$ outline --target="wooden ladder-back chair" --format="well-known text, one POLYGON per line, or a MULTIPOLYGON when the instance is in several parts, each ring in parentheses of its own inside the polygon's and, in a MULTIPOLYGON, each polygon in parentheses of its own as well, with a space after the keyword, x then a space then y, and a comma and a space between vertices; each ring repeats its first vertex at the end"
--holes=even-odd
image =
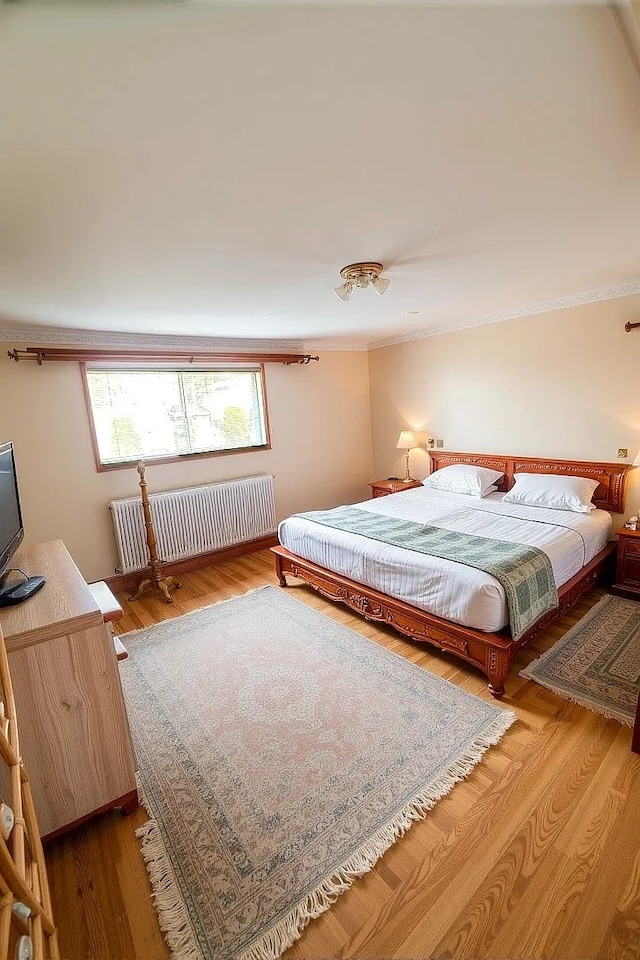
POLYGON ((12 685, 7 654, 2 632, 0 628, 0 776, 2 799, 0 810, 0 960, 14 960, 31 957, 35 960, 60 960, 56 928, 53 921, 46 867, 28 776, 20 759, 18 731, 12 685))

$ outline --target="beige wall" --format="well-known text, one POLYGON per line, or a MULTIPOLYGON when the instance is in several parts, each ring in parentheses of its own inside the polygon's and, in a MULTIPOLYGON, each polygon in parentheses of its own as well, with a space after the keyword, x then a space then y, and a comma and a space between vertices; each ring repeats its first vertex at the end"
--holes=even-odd
MULTIPOLYGON (((640 321, 640 296, 617 299, 442 335, 370 351, 369 360, 375 476, 402 471, 402 454, 394 449, 400 429, 411 427, 443 439, 445 450, 566 457, 576 459, 615 460, 618 447, 628 447, 631 460, 640 446, 640 331, 624 332, 625 321, 640 321)), ((640 507, 640 468, 631 472, 626 513, 637 512, 640 507)), ((428 472, 428 457, 423 449, 411 453, 412 475, 419 477, 428 472)))
MULTIPOLYGON (((366 352, 326 352, 318 363, 303 367, 267 366, 267 384, 272 440, 271 451, 154 466, 148 476, 151 488, 158 490, 265 472, 274 473, 278 519, 292 512, 366 498, 368 480, 404 472, 404 455, 394 447, 400 430, 407 427, 444 439, 445 449, 613 460, 620 445, 628 447, 631 460, 640 447, 640 332, 624 333, 624 322, 640 320, 640 297, 632 297, 490 325, 366 352)), ((33 365, 0 359, 0 440, 15 441, 27 541, 62 538, 89 581, 111 575, 117 560, 107 501, 138 493, 136 469, 96 473, 79 371, 76 364, 33 365)), ((632 472, 626 514, 640 510, 640 468, 632 472)), ((412 476, 423 476, 429 468, 425 449, 411 452, 412 476)))
MULTIPOLYGON (((293 511, 317 508, 366 498, 371 477, 371 440, 367 352, 329 352, 321 355, 320 362, 304 366, 267 365, 266 373, 272 449, 268 451, 202 459, 151 467, 146 475, 152 491, 262 473, 275 474, 276 507, 279 520, 293 511)), ((88 581, 112 575, 117 560, 108 500, 138 493, 136 469, 96 472, 79 369, 75 363, 27 364, 0 359, 0 441, 14 440, 27 542, 62 538, 88 581)))

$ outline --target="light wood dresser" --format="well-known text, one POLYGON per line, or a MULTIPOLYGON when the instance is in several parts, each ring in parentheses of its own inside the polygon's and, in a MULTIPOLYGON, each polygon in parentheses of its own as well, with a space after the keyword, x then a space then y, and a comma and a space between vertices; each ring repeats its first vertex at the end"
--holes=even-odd
POLYGON ((48 580, 44 587, 26 602, 0 610, 0 626, 4 634, 20 727, 21 753, 29 773, 41 835, 46 839, 114 806, 131 809, 136 805, 135 762, 110 626, 104 622, 100 607, 62 542, 58 540, 20 548, 11 563, 30 575, 41 574, 48 580))

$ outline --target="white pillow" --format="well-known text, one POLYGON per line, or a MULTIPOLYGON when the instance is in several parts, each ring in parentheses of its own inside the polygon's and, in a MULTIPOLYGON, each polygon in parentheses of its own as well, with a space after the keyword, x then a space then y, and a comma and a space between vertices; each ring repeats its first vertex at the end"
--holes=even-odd
POLYGON ((468 464, 455 464, 443 468, 429 475, 423 482, 425 486, 442 491, 468 495, 480 498, 493 491, 492 485, 503 476, 502 472, 468 464))
POLYGON ((520 473, 515 475, 515 485, 503 498, 503 502, 583 513, 587 513, 596 508, 591 499, 599 484, 597 481, 581 477, 520 473))

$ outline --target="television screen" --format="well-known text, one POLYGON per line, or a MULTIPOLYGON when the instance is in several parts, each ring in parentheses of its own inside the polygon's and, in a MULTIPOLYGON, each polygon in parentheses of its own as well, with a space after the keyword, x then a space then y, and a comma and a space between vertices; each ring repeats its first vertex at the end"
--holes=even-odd
POLYGON ((22 540, 23 530, 12 443, 0 444, 0 577, 7 566, 10 559, 22 540))

